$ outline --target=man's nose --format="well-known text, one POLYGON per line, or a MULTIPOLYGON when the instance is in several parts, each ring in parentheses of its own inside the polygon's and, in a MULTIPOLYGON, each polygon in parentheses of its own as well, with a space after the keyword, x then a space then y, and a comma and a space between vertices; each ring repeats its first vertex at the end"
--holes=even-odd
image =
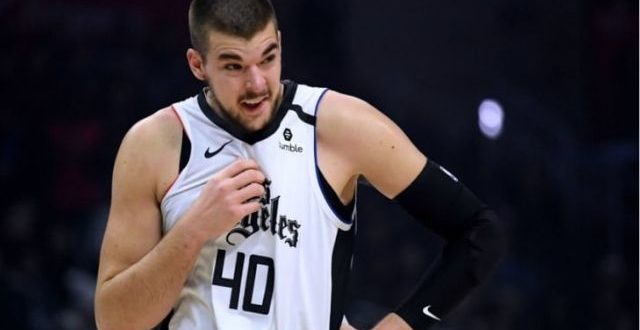
POLYGON ((258 93, 265 91, 266 87, 266 80, 261 69, 256 66, 250 66, 247 70, 246 88, 250 91, 258 93))

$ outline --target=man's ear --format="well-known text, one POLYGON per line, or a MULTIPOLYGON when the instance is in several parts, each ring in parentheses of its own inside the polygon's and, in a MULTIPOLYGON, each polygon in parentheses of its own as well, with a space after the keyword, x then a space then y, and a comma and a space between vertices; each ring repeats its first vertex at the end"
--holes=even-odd
POLYGON ((277 32, 277 37, 279 46, 281 51, 282 51, 282 43, 281 32, 279 29, 277 32))
POLYGON ((202 81, 206 81, 206 73, 204 69, 204 60, 201 54, 196 50, 192 48, 189 48, 186 54, 187 60, 191 71, 195 78, 202 81))

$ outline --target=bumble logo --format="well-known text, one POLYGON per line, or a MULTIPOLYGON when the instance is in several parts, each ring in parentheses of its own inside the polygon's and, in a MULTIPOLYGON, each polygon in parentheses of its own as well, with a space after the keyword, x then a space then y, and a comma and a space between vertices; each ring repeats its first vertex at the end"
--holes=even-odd
POLYGON ((283 135, 284 139, 288 142, 292 140, 293 135, 290 129, 289 128, 285 128, 284 132, 283 130, 283 135))
POLYGON ((289 128, 285 128, 283 132, 283 136, 286 142, 286 143, 279 142, 279 148, 286 151, 297 153, 302 153, 303 151, 303 147, 296 144, 290 142, 293 138, 293 134, 291 130, 289 128))

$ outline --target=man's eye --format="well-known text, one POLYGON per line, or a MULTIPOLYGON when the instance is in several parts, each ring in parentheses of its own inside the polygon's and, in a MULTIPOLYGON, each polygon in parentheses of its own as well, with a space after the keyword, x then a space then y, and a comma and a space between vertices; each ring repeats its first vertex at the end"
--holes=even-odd
POLYGON ((240 70, 242 67, 238 64, 228 64, 224 66, 224 68, 225 70, 234 71, 240 70))
POLYGON ((263 60, 263 62, 261 63, 266 64, 271 62, 275 59, 275 55, 271 55, 267 57, 263 60))

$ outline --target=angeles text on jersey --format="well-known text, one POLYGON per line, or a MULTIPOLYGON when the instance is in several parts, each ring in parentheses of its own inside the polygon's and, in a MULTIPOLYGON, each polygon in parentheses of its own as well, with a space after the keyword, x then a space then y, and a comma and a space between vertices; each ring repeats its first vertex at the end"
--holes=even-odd
POLYGON ((299 222, 293 219, 289 219, 286 215, 278 215, 278 207, 280 196, 271 199, 270 187, 271 181, 267 179, 264 184, 265 190, 265 195, 259 200, 262 205, 260 210, 245 217, 239 222, 239 226, 233 229, 227 234, 226 239, 228 244, 233 246, 239 242, 234 242, 234 236, 238 235, 246 239, 252 235, 260 231, 271 234, 277 237, 289 246, 295 248, 298 242, 299 234, 298 230, 301 226, 299 222))

